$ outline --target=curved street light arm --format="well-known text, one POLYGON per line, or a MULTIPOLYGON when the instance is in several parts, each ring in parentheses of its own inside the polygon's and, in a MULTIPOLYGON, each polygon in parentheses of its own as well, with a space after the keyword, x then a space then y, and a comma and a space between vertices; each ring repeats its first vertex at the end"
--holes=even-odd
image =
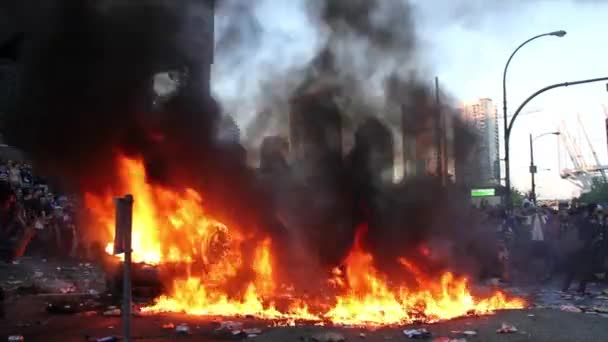
POLYGON ((515 120, 525 106, 533 99, 537 96, 549 90, 561 87, 565 87, 577 85, 581 84, 597 82, 604 81, 608 81, 608 77, 601 77, 603 78, 598 78, 576 81, 554 84, 546 87, 539 90, 526 99, 518 108, 511 119, 506 130, 506 134, 507 140, 510 135, 515 120))
POLYGON ((512 53, 508 59, 503 72, 503 113, 505 117, 505 124, 506 122, 507 109, 506 102, 507 104, 506 97, 506 79, 507 71, 511 61, 517 52, 524 46, 530 42, 536 39, 546 36, 557 36, 562 37, 565 35, 565 31, 556 31, 554 32, 544 33, 535 36, 525 41, 516 48, 512 53))
POLYGON ((535 141, 540 138, 545 136, 552 135, 559 135, 560 133, 556 131, 557 132, 547 132, 539 135, 533 138, 533 141, 535 141))

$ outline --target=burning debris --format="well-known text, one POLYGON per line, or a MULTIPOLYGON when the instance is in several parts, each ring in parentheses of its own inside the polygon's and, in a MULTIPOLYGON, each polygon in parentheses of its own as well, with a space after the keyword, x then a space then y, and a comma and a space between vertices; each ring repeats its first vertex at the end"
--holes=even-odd
POLYGON ((247 151, 234 139, 221 139, 221 107, 209 94, 210 61, 193 58, 189 27, 186 15, 192 9, 161 0, 146 8, 109 2, 93 6, 85 2, 68 6, 57 3, 49 19, 41 21, 41 31, 31 39, 26 54, 20 113, 9 120, 8 140, 24 149, 43 167, 83 193, 90 216, 89 236, 108 245, 105 250, 111 253, 114 230, 114 196, 133 193, 133 261, 154 266, 166 292, 142 312, 179 312, 209 316, 249 316, 292 323, 296 321, 373 326, 436 321, 467 315, 487 314, 496 310, 522 308, 526 303, 498 292, 479 296, 472 294, 467 277, 457 275, 472 269, 462 265, 481 259, 488 247, 468 227, 469 222, 457 205, 463 202, 453 186, 444 186, 435 178, 419 175, 395 185, 392 178, 396 122, 407 117, 412 121, 402 130, 420 141, 415 150, 421 155, 429 152, 429 121, 439 109, 416 77, 403 78, 402 61, 413 65, 415 40, 412 26, 394 31, 412 12, 404 2, 358 1, 326 1, 306 13, 329 31, 325 44, 299 74, 300 78, 283 96, 293 118, 303 121, 290 127, 293 138, 302 138, 290 145, 295 161, 287 163, 280 149, 266 148, 262 157, 277 160, 257 172, 247 165, 247 151), (167 81, 160 98, 153 94, 154 78, 167 81), (351 149, 344 149, 343 125, 354 136, 351 149), (379 98, 370 89, 384 89, 379 98), (188 76, 174 82, 175 73, 188 76), (368 13, 384 17, 376 21, 368 13))

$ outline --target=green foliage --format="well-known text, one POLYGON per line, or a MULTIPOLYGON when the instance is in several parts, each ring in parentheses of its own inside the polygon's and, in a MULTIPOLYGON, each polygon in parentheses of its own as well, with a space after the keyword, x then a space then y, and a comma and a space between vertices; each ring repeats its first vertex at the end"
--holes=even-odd
POLYGON ((579 198, 579 202, 584 203, 608 203, 608 182, 604 181, 604 179, 600 177, 593 178, 591 189, 591 191, 583 194, 579 198))
POLYGON ((511 200, 513 208, 517 207, 521 207, 523 206, 523 202, 525 198, 524 194, 520 191, 513 187, 511 189, 511 200))

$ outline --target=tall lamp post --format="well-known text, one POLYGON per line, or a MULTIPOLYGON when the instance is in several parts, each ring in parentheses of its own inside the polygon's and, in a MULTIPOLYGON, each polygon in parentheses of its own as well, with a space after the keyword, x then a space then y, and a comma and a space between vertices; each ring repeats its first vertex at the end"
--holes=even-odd
POLYGON ((537 168, 534 162, 534 155, 533 142, 539 138, 550 135, 560 135, 559 131, 554 132, 550 132, 542 134, 533 138, 532 134, 529 135, 530 147, 530 164, 531 186, 531 199, 535 207, 537 203, 536 194, 535 174, 537 173, 537 168))
POLYGON ((524 42, 517 47, 510 56, 505 66, 503 73, 503 110, 504 128, 505 150, 505 185, 507 193, 506 199, 508 208, 512 207, 511 206, 510 199, 510 191, 511 187, 510 178, 509 151, 507 131, 508 124, 507 111, 507 102, 506 79, 507 71, 511 61, 517 52, 524 46, 532 41, 542 37, 549 36, 563 37, 566 35, 566 31, 562 30, 552 32, 540 34, 529 39, 524 42))
POLYGON ((509 187, 506 188, 506 200, 507 208, 511 209, 512 205, 511 200, 510 180, 508 171, 509 169, 509 161, 508 157, 509 153, 509 140, 513 125, 516 119, 526 105, 537 96, 543 93, 556 88, 572 86, 591 83, 608 81, 608 77, 601 77, 599 78, 589 79, 553 84, 545 87, 537 91, 531 95, 517 108, 508 124, 505 134, 505 170, 507 171, 505 179, 509 187))

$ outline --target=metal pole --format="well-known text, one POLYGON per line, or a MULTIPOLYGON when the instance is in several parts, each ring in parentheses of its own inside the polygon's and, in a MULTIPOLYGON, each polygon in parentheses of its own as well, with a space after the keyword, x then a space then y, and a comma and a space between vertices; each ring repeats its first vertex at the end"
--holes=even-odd
POLYGON ((608 77, 600 77, 602 78, 597 78, 578 81, 560 83, 551 85, 541 89, 529 96, 517 109, 505 129, 505 169, 506 191, 507 205, 510 210, 512 204, 510 201, 511 195, 510 180, 510 176, 509 172, 510 168, 509 153, 509 140, 513 125, 516 119, 526 105, 537 96, 549 90, 561 87, 565 87, 589 83, 604 81, 608 81, 608 77))
POLYGON ((535 173, 536 171, 534 163, 534 159, 533 142, 532 134, 529 135, 530 143, 530 163, 531 185, 531 199, 534 205, 536 206, 536 202, 535 183, 535 173))
POLYGON ((441 179, 442 184, 444 184, 444 180, 442 160, 442 145, 441 114, 440 103, 439 88, 438 77, 435 77, 435 113, 436 111, 435 120, 435 140, 437 150, 436 167, 437 176, 441 179))
POLYGON ((133 199, 132 195, 126 195, 126 196, 118 200, 122 218, 121 221, 122 227, 124 248, 123 277, 123 304, 122 315, 124 335, 124 342, 131 342, 131 332, 130 327, 132 302, 131 277, 131 265, 132 243, 131 239, 132 227, 132 211, 133 199))
POLYGON ((505 198, 507 209, 510 210, 512 206, 511 199, 510 167, 509 145, 507 128, 508 124, 507 111, 507 102, 506 79, 508 68, 512 59, 521 48, 532 41, 539 38, 547 36, 553 36, 562 37, 567 33, 564 31, 556 31, 537 35, 525 41, 514 50, 507 61, 503 73, 503 115, 505 155, 504 162, 505 160, 505 183, 506 191, 505 198))

